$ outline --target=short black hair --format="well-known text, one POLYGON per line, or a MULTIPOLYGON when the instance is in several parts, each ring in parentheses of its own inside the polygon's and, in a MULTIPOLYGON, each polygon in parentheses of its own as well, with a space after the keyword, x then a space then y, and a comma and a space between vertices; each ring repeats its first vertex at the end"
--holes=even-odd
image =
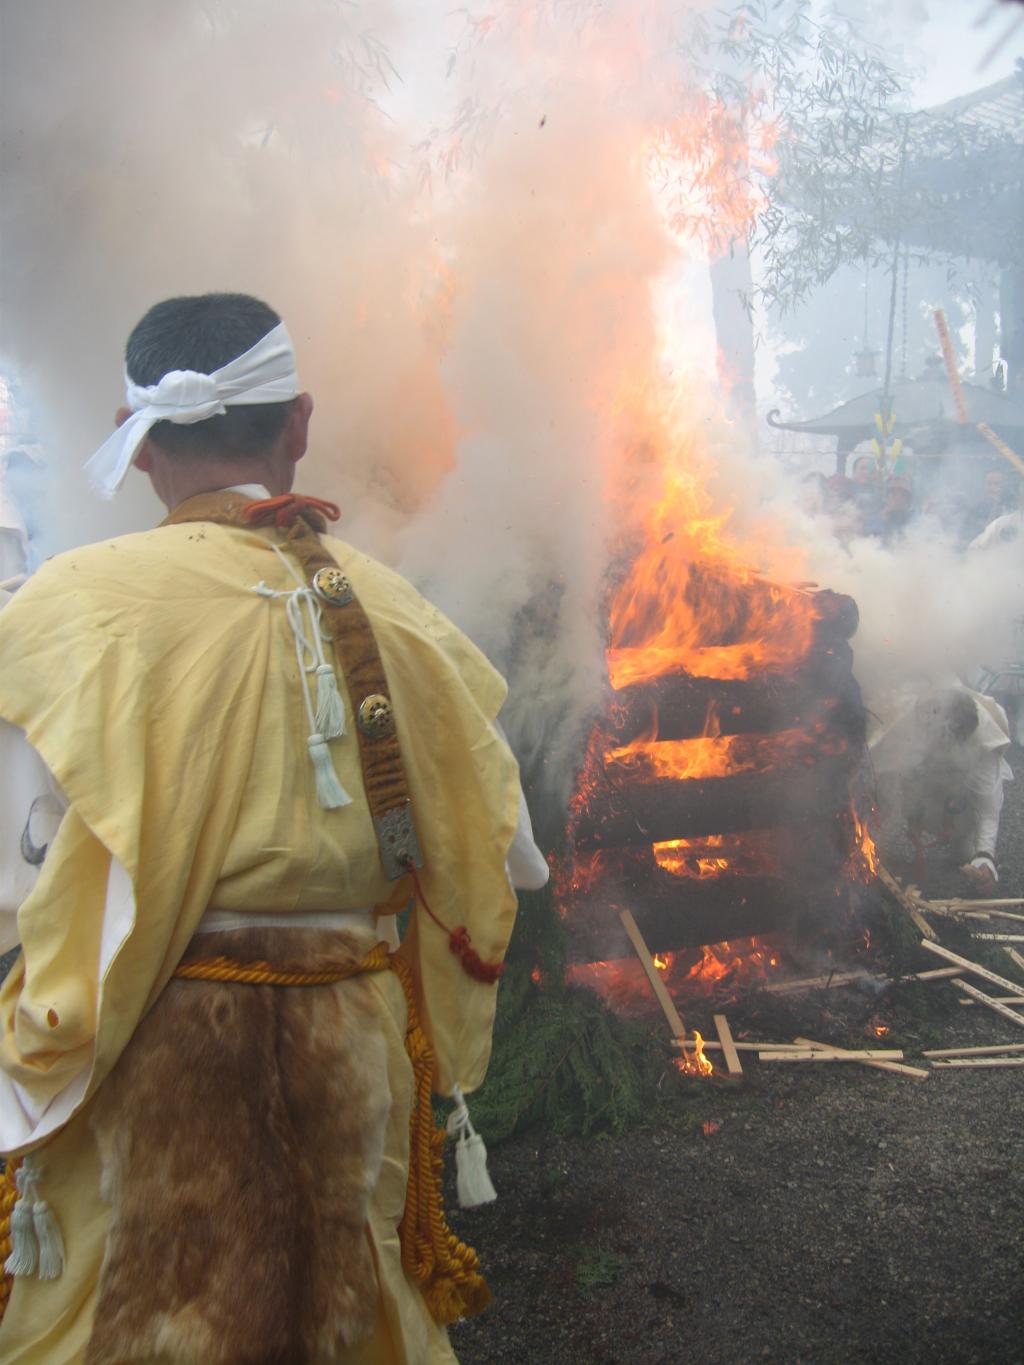
MULTIPOLYGON (((279 315, 263 301, 244 294, 215 293, 167 299, 151 307, 131 332, 126 345, 126 367, 129 378, 139 386, 152 386, 172 370, 192 370, 206 375, 244 354, 281 321, 279 315)), ((148 437, 168 453, 202 457, 221 455, 242 456, 267 454, 283 431, 293 400, 278 403, 231 406, 225 413, 195 424, 155 423, 148 437)))

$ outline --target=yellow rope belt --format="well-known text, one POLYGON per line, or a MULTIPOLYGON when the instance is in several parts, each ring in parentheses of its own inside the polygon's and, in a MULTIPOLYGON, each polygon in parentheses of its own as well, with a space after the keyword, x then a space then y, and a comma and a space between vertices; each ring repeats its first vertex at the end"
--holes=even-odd
POLYGON ((416 1095, 410 1119, 410 1157, 405 1209, 399 1230, 403 1268, 423 1294, 434 1319, 445 1324, 480 1313, 491 1299, 476 1252, 458 1239, 447 1226, 442 1203, 442 1151, 446 1133, 434 1125, 432 1104, 434 1061, 432 1050, 419 1018, 411 970, 405 962, 391 954, 386 944, 379 943, 358 963, 314 973, 277 971, 265 962, 240 963, 223 957, 181 963, 173 975, 184 979, 278 986, 315 986, 335 983, 363 973, 391 970, 399 977, 407 1002, 406 1050, 413 1067, 416 1095))
POLYGON ((20 1163, 20 1159, 9 1159, 0 1182, 0 1323, 3 1317, 13 1284, 13 1277, 3 1271, 3 1264, 12 1251, 11 1230, 11 1218, 18 1194, 15 1182, 16 1171, 20 1163))

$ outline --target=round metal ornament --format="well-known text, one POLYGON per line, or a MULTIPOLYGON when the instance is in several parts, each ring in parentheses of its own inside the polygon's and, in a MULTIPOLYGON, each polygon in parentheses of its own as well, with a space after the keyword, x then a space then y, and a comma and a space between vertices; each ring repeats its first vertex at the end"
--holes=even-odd
POLYGON ((322 600, 333 606, 344 606, 354 598, 351 584, 346 575, 336 566, 323 566, 314 573, 312 583, 314 590, 322 600))
POLYGON ((381 739, 391 734, 394 729, 394 718, 392 705, 389 698, 382 694, 371 694, 364 699, 358 709, 358 723, 362 731, 371 739, 381 739))

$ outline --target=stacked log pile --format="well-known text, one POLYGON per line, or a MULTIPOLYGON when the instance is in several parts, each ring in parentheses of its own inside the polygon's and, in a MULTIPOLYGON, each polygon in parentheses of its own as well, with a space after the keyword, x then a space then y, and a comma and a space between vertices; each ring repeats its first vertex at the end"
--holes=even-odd
POLYGON ((653 952, 660 952, 774 931, 835 900, 857 836, 851 814, 850 783, 865 750, 865 718, 849 640, 857 625, 857 609, 851 598, 823 591, 814 595, 816 621, 813 647, 790 676, 763 673, 746 679, 716 679, 675 672, 610 693, 608 710, 593 731, 571 818, 561 898, 574 961, 607 958, 619 910, 630 908, 653 952), (741 759, 732 775, 677 778, 633 760, 630 746, 638 741, 655 756, 659 746, 716 735, 741 759), (653 845, 692 840, 672 869, 654 853, 653 845), (752 859, 741 856, 748 837, 763 850, 767 835, 770 856, 752 859), (710 862, 719 851, 726 867, 708 873, 710 862))

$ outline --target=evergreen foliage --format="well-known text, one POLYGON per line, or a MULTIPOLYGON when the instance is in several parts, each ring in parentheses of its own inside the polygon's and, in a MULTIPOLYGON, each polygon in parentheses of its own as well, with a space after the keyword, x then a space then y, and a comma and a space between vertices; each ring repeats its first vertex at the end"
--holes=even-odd
POLYGON ((523 897, 508 968, 501 982, 493 1054, 486 1083, 472 1098, 473 1121, 490 1145, 536 1124, 559 1134, 619 1133, 642 1121, 656 1102, 663 1106, 665 1097, 656 1087, 671 1064, 668 1046, 649 1023, 624 1019, 611 1013, 593 993, 564 985, 564 935, 555 912, 550 889, 523 897), (539 982, 531 975, 539 968, 539 982))

